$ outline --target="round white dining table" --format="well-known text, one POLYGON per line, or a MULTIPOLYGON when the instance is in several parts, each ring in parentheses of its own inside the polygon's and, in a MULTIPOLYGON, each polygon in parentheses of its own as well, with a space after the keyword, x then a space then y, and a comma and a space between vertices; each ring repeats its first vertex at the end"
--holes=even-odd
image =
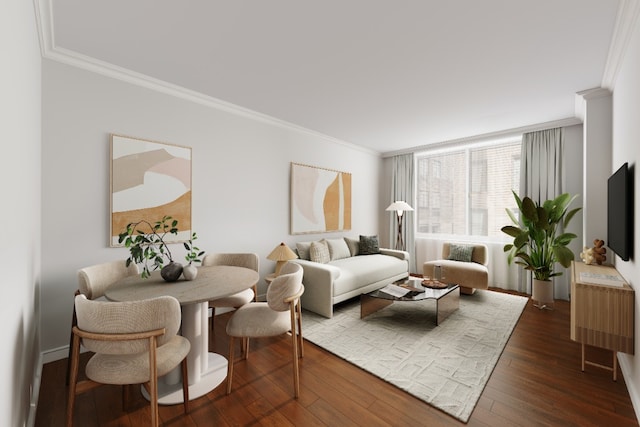
MULTIPOLYGON (((110 301, 129 301, 147 299, 167 295, 175 297, 182 305, 182 335, 190 341, 191 348, 187 358, 190 400, 203 396, 223 382, 226 377, 228 361, 224 356, 208 351, 209 336, 208 301, 226 297, 252 287, 259 281, 259 274, 252 269, 232 266, 198 267, 197 277, 189 282, 182 278, 175 282, 167 282, 161 278, 159 271, 153 272, 150 278, 143 279, 139 276, 130 276, 115 283, 108 288, 104 296, 110 301)), ((182 403, 183 399, 178 368, 175 374, 171 373, 158 385, 159 403, 167 405, 182 403)))

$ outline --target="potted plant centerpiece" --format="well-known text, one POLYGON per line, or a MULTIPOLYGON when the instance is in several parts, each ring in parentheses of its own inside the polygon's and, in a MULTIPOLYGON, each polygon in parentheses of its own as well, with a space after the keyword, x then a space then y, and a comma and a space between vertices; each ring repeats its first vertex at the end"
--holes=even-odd
POLYGON ((167 234, 172 234, 177 235, 178 231, 178 221, 169 216, 164 216, 161 220, 152 224, 146 220, 142 220, 134 223, 129 223, 124 231, 119 234, 119 243, 123 243, 130 251, 130 255, 125 262, 128 267, 132 262, 142 265, 141 278, 147 278, 151 275, 150 267, 154 270, 160 269, 162 278, 170 282, 178 280, 183 270, 182 264, 173 261, 172 254, 165 240, 167 234), (169 261, 165 266, 165 257, 169 261))
POLYGON ((185 256, 185 260, 189 263, 183 267, 183 274, 186 280, 192 280, 196 278, 197 274, 197 269, 193 263, 201 262, 201 258, 205 251, 201 250, 193 244, 193 241, 197 239, 197 236, 195 232, 193 232, 191 237, 188 242, 184 242, 184 247, 187 251, 187 254, 185 256))
POLYGON ((504 246, 504 251, 508 253, 508 259, 509 265, 513 262, 522 266, 526 270, 532 271, 534 279, 532 285, 532 299, 538 302, 538 307, 543 308, 545 303, 553 303, 553 284, 551 278, 563 274, 555 269, 557 262, 567 269, 574 258, 574 253, 566 246, 578 235, 563 232, 559 234, 559 225, 566 227, 574 216, 581 208, 576 208, 568 211, 568 207, 577 196, 571 196, 567 193, 562 194, 554 199, 547 200, 541 206, 528 197, 521 198, 513 191, 520 213, 520 219, 516 218, 511 210, 506 210, 514 225, 503 226, 501 230, 513 238, 513 242, 504 246))

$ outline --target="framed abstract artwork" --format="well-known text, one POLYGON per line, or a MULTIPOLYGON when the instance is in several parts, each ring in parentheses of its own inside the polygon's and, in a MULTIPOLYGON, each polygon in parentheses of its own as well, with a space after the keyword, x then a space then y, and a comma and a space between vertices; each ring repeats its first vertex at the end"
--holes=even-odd
POLYGON ((305 234, 351 230, 351 211, 352 177, 349 173, 295 163, 291 163, 291 177, 290 206, 291 234, 305 234))
POLYGON ((118 242, 118 235, 126 229, 127 224, 144 220, 152 224, 160 220, 165 216, 169 216, 178 221, 178 235, 168 234, 166 242, 175 242, 188 241, 191 235, 192 199, 192 175, 191 171, 192 157, 191 148, 135 138, 111 134, 111 162, 110 173, 111 177, 110 196, 111 215, 110 222, 110 246, 121 246, 118 242))

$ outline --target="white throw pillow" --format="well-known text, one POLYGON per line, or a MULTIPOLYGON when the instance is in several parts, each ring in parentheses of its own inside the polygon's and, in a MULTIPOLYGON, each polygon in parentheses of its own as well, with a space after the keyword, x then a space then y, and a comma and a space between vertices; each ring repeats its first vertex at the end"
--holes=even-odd
POLYGON ((350 257, 351 253, 347 244, 343 237, 339 239, 325 239, 328 245, 331 261, 350 257))
POLYGON ((310 248, 310 260, 314 262, 322 263, 326 263, 330 261, 330 255, 328 247, 327 242, 323 240, 316 242, 312 242, 310 248))

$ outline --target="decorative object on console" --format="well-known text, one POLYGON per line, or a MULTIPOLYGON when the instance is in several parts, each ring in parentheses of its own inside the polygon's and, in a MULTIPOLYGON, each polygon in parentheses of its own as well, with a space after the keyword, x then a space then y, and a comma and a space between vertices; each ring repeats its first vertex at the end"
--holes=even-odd
POLYGON ((594 243, 593 254, 595 260, 598 265, 602 265, 605 260, 606 262, 606 249, 604 246, 605 242, 603 240, 599 239, 595 239, 593 243, 594 243))
MULTIPOLYGON (((119 234, 118 242, 129 249, 130 255, 125 262, 128 267, 131 263, 142 264, 141 278, 148 278, 153 270, 160 269, 162 278, 170 282, 178 280, 183 271, 183 267, 180 263, 174 262, 173 257, 168 245, 167 235, 178 235, 178 221, 170 216, 166 216, 152 224, 145 220, 127 224, 126 229, 119 234), (169 261, 165 265, 165 258, 169 261)), ((194 232, 189 243, 184 247, 195 252, 187 254, 186 259, 192 261, 199 261, 199 256, 205 253, 192 245, 195 236, 194 232)))
POLYGON ((566 246, 577 236, 572 233, 556 234, 565 228, 573 217, 581 208, 575 208, 568 212, 568 207, 577 196, 571 196, 567 193, 562 194, 541 204, 535 202, 529 197, 521 198, 513 191, 520 213, 518 220, 510 209, 505 209, 514 225, 503 226, 501 230, 513 238, 513 243, 504 246, 504 251, 508 253, 508 259, 509 265, 513 262, 522 266, 526 270, 532 271, 534 278, 532 285, 532 299, 538 302, 536 308, 548 308, 546 303, 553 303, 553 286, 552 277, 562 275, 562 271, 555 271, 556 262, 568 269, 574 259, 574 253, 566 246))
POLYGON ((351 174, 344 172, 293 163, 291 163, 291 199, 290 203, 291 215, 291 234, 303 234, 351 230, 351 174))
POLYGON ((410 205, 403 201, 396 201, 386 208, 386 211, 396 211, 397 223, 397 236, 395 248, 397 250, 405 250, 405 245, 402 232, 403 215, 404 211, 412 211, 414 210, 410 205))
POLYGON ((175 236, 168 236, 167 243, 187 241, 191 235, 191 178, 191 148, 111 134, 111 182, 110 203, 111 207, 110 228, 110 246, 122 246, 117 233, 131 223, 141 220, 150 222, 162 216, 170 216, 180 222, 181 228, 175 236))
POLYGON ((276 261, 275 275, 278 276, 280 275, 280 271, 282 267, 287 261, 298 258, 298 256, 283 242, 282 242, 272 250, 272 251, 267 257, 268 260, 276 261))

